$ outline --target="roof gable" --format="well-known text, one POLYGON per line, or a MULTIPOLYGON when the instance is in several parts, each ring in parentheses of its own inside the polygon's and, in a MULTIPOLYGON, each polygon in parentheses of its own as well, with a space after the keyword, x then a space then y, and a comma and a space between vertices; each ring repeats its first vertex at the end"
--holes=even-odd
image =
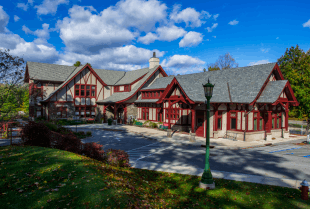
POLYGON ((104 86, 108 85, 106 84, 102 81, 102 80, 97 74, 90 66, 89 64, 85 64, 85 65, 77 67, 76 68, 61 85, 50 94, 46 99, 42 100, 42 102, 46 102, 50 100, 55 93, 59 91, 64 87, 72 80, 78 75, 85 69, 88 68, 88 69, 99 81, 104 86))
POLYGON ((26 64, 28 71, 29 75, 29 78, 34 80, 38 80, 55 81, 64 82, 69 75, 74 71, 76 67, 74 66, 57 65, 53 64, 42 63, 34 62, 29 62, 29 60, 26 64))
POLYGON ((276 63, 269 63, 267 64, 257 65, 253 66, 234 68, 223 70, 211 71, 193 74, 183 75, 177 76, 176 78, 188 96, 192 101, 199 102, 203 102, 206 100, 204 95, 204 91, 202 85, 208 82, 208 78, 212 84, 215 84, 213 91, 213 95, 211 99, 211 103, 219 103, 217 102, 226 103, 250 103, 254 100, 261 89, 264 83, 270 74, 274 67, 276 63))
POLYGON ((133 83, 135 81, 141 77, 147 74, 150 70, 149 68, 145 68, 137 70, 136 70, 125 72, 124 76, 118 81, 114 84, 117 85, 124 85, 133 83))

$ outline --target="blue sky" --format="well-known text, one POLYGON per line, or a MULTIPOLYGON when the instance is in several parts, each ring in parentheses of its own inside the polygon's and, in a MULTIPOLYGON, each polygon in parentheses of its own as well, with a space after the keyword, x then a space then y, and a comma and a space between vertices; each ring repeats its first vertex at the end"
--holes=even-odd
POLYGON ((186 1, 128 0, 116 1, 106 0, 102 1, 84 0, 18 0, 14 1, 0 1, 0 49, 9 49, 12 55, 22 57, 26 61, 30 61, 66 65, 73 65, 78 59, 83 64, 90 62, 94 68, 116 70, 134 70, 149 66, 148 61, 154 50, 160 59, 160 63, 169 74, 185 74, 199 72, 208 64, 213 63, 222 55, 228 52, 233 56, 240 67, 277 61, 285 52, 286 48, 298 45, 305 51, 310 50, 310 17, 309 13, 310 1, 238 1, 228 1, 218 0, 214 1, 196 0, 186 1))

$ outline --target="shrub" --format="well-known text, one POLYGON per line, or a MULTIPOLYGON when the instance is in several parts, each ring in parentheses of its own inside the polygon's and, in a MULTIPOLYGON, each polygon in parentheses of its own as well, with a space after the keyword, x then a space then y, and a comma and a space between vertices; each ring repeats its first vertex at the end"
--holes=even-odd
POLYGON ((82 152, 82 154, 86 155, 86 156, 100 161, 104 161, 105 159, 104 150, 100 149, 104 146, 99 144, 98 144, 94 142, 90 143, 85 143, 82 152))
POLYGON ((108 149, 106 155, 106 162, 110 165, 116 166, 119 167, 131 167, 129 163, 129 157, 128 153, 127 153, 123 150, 108 149))
POLYGON ((73 133, 63 134, 52 131, 51 130, 50 139, 52 147, 53 148, 54 148, 71 152, 78 154, 80 154, 82 153, 81 146, 82 145, 81 140, 76 137, 73 133))
POLYGON ((46 127, 47 126, 49 129, 49 130, 57 132, 58 128, 57 125, 54 124, 49 122, 45 122, 47 123, 44 123, 46 127))
POLYGON ((87 131, 86 134, 87 136, 91 136, 92 135, 91 131, 87 131))
POLYGON ((156 123, 152 123, 151 126, 153 128, 158 128, 157 124, 156 123))
POLYGON ((113 121, 112 117, 111 119, 110 117, 108 120, 108 123, 112 123, 113 121))
POLYGON ((49 138, 50 132, 49 128, 42 123, 36 123, 32 121, 28 121, 30 122, 24 126, 21 132, 21 136, 22 140, 21 140, 24 145, 36 146, 45 147, 51 147, 50 136, 49 138))
POLYGON ((35 120, 36 122, 41 121, 46 121, 46 117, 44 116, 39 116, 41 117, 37 117, 35 120))
POLYGON ((83 131, 76 132, 80 135, 85 135, 85 132, 84 131, 83 131))
POLYGON ((143 125, 149 127, 150 126, 150 122, 151 124, 152 122, 148 120, 144 122, 143 125))

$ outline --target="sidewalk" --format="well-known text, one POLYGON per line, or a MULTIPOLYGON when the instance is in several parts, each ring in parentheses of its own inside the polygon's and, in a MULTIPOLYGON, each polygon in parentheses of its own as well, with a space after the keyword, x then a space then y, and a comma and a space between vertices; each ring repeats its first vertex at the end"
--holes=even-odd
MULTIPOLYGON (((146 138, 161 141, 193 146, 198 146, 205 145, 206 139, 202 137, 196 137, 196 142, 193 143, 189 141, 189 135, 177 133, 173 134, 172 138, 167 138, 167 132, 154 129, 145 128, 127 125, 113 125, 109 126, 106 124, 88 124, 86 125, 79 125, 79 127, 94 129, 102 129, 120 131, 132 132, 145 137, 146 138)), ((213 178, 221 178, 231 180, 248 182, 292 188, 298 189, 303 179, 298 180, 290 179, 282 179, 257 175, 252 175, 211 170, 213 178)), ((277 138, 271 141, 256 141, 252 142, 234 141, 227 139, 220 138, 218 139, 210 139, 210 145, 215 146, 213 149, 243 149, 253 147, 261 147, 268 143, 272 143, 272 145, 282 144, 297 143, 302 142, 306 140, 306 136, 295 136, 291 135, 289 139, 277 138)), ((170 164, 161 164, 142 161, 131 162, 132 167, 135 168, 151 170, 191 175, 202 176, 204 170, 191 166, 186 166, 170 164)), ((64 126, 67 127, 76 127, 74 126, 64 126)), ((310 178, 305 180, 310 181, 310 178)))

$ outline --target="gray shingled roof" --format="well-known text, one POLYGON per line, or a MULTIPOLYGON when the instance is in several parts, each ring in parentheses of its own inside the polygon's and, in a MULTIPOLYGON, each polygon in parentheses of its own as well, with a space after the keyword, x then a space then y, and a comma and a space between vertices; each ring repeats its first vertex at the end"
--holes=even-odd
POLYGON ((117 83, 114 84, 117 85, 122 85, 129 84, 133 82, 142 76, 148 73, 151 70, 148 68, 144 68, 142 69, 130 71, 125 72, 124 78, 123 76, 117 83))
POLYGON ((27 63, 29 75, 30 78, 36 80, 44 80, 61 81, 61 82, 65 81, 67 77, 71 74, 76 67, 74 66, 57 65, 53 64, 42 63, 34 62, 30 62, 28 61, 27 63))
POLYGON ((139 99, 134 102, 136 103, 144 103, 142 102, 149 103, 154 103, 158 101, 158 99, 139 99))
POLYGON ((214 71, 183 75, 177 76, 176 78, 187 95, 192 100, 196 102, 204 102, 206 99, 204 95, 204 91, 202 85, 208 82, 208 78, 210 79, 210 83, 215 84, 212 97, 210 102, 217 102, 230 103, 229 93, 228 91, 227 82, 229 86, 232 103, 251 103, 255 98, 259 92, 262 87, 268 76, 271 72, 276 63, 269 63, 267 64, 255 65, 253 66, 236 68, 214 71))
POLYGON ((175 76, 171 76, 167 77, 161 77, 156 79, 150 86, 142 88, 142 90, 152 89, 156 89, 165 88, 170 84, 174 77, 175 76))
POLYGON ((76 67, 76 68, 66 79, 61 85, 56 88, 55 89, 55 90, 48 95, 45 99, 41 100, 43 102, 47 100, 52 97, 57 90, 62 88, 67 81, 69 81, 73 76, 74 78, 74 74, 75 76, 77 72, 78 73, 86 64, 78 67, 76 67))
POLYGON ((273 103, 277 100, 281 93, 287 82, 287 80, 281 80, 277 81, 269 81, 258 100, 257 99, 257 103, 273 103))
POLYGON ((149 69, 149 72, 139 81, 138 82, 136 86, 129 92, 125 92, 115 93, 110 96, 107 98, 103 100, 98 100, 97 103, 112 103, 120 101, 128 98, 134 94, 137 90, 137 89, 141 87, 141 86, 145 81, 149 79, 149 78, 153 73, 159 66, 160 65, 158 65, 151 69, 149 69))
POLYGON ((115 85, 118 81, 124 77, 125 73, 125 71, 119 71, 109 70, 97 69, 93 69, 101 79, 102 79, 105 84, 110 85, 115 85))

